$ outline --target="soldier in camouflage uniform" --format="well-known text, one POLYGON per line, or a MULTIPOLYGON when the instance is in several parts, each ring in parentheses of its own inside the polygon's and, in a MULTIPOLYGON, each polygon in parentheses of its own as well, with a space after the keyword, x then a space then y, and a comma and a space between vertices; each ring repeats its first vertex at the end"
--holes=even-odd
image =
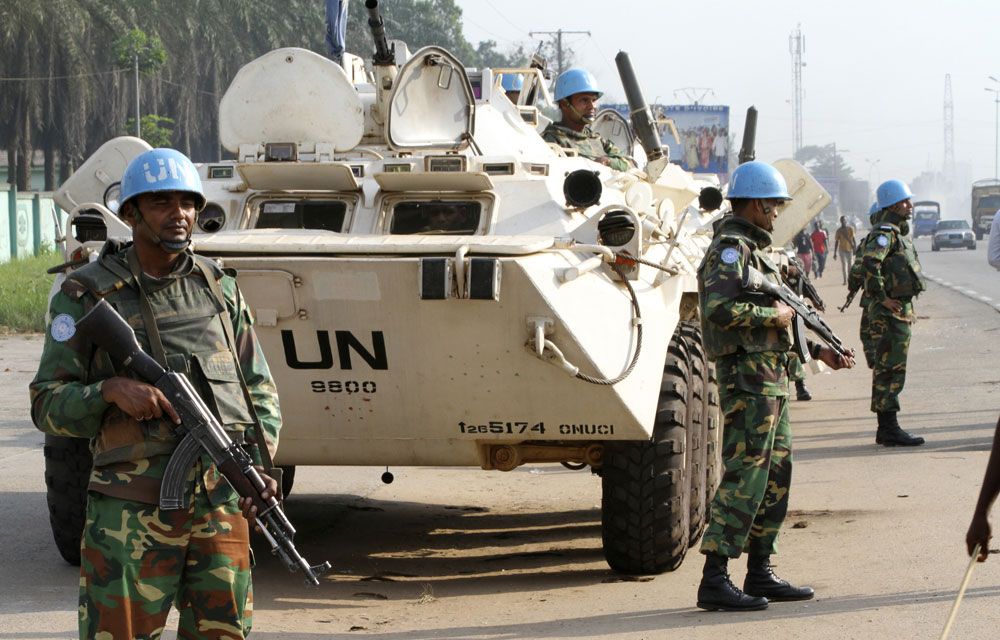
MULTIPOLYGON (((812 588, 794 586, 773 574, 769 559, 775 548, 777 535, 787 510, 792 464, 788 401, 788 368, 792 340, 790 325, 795 312, 785 304, 744 292, 742 282, 745 266, 753 266, 775 282, 780 282, 780 270, 766 255, 778 207, 790 198, 782 175, 764 162, 748 162, 734 170, 728 193, 734 214, 719 227, 699 269, 700 310, 706 353, 716 366, 724 424, 722 453, 724 472, 710 510, 710 520, 700 548, 706 559, 696 605, 707 610, 754 610, 766 608, 769 600, 800 600, 813 598, 812 588), (748 571, 742 592, 731 582, 727 569, 728 559, 737 557, 748 551, 748 571)), ((832 349, 811 343, 809 352, 835 369, 852 366, 850 359, 838 357, 832 349)))
POLYGON ((576 150, 579 155, 623 172, 630 168, 629 162, 617 147, 590 129, 589 125, 594 122, 597 112, 597 100, 603 95, 589 71, 581 68, 571 68, 564 72, 557 78, 554 97, 563 116, 559 123, 552 123, 541 133, 544 139, 563 148, 576 150))
MULTIPOLYGON (((51 302, 51 321, 37 375, 30 386, 33 421, 39 429, 51 435, 90 438, 94 458, 82 542, 79 617, 80 638, 111 640, 160 637, 172 604, 181 611, 179 638, 243 638, 249 632, 252 618, 251 560, 248 522, 256 513, 248 499, 240 501, 206 453, 188 473, 187 508, 162 511, 158 506, 159 488, 169 458, 178 443, 173 426, 180 420, 168 399, 155 387, 136 380, 105 353, 75 333, 75 322, 103 297, 132 325, 141 346, 164 366, 186 374, 235 442, 260 441, 270 455, 276 447, 281 423, 276 390, 252 327, 252 316, 232 276, 188 250, 195 214, 206 204, 197 170, 185 156, 171 149, 154 149, 133 159, 123 176, 121 215, 133 228, 133 243, 123 246, 109 241, 98 260, 71 273, 51 302)), ((278 484, 265 474, 268 496, 274 495, 278 484)), ((250 451, 258 465, 264 456, 255 446, 250 451)))
POLYGON ((919 446, 925 442, 924 438, 912 436, 900 427, 897 416, 900 407, 898 398, 905 381, 907 353, 911 335, 911 326, 915 318, 912 301, 924 288, 919 260, 914 245, 906 235, 909 228, 908 220, 912 214, 912 194, 906 184, 898 180, 888 180, 877 189, 879 211, 873 216, 873 228, 861 246, 859 271, 864 290, 861 302, 863 309, 860 332, 867 364, 873 373, 871 411, 877 413, 876 443, 888 446, 919 446))

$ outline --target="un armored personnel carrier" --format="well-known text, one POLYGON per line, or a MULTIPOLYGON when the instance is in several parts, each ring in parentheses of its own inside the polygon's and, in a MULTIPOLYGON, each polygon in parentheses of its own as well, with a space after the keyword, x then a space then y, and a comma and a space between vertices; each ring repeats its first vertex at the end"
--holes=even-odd
MULTIPOLYGON (((527 463, 560 463, 590 470, 602 477, 603 547, 610 567, 626 573, 654 573, 676 568, 704 529, 707 504, 717 484, 720 425, 715 381, 699 340, 696 269, 711 236, 711 217, 698 209, 697 197, 709 185, 671 164, 645 128, 645 151, 628 123, 609 113, 600 122, 639 162, 635 169, 621 173, 547 144, 538 134, 545 122, 536 105, 548 97, 544 77, 537 68, 467 70, 449 51, 433 46, 410 53, 403 42, 388 43, 376 35, 377 51, 371 66, 347 54, 343 67, 305 49, 279 49, 249 63, 237 74, 221 102, 220 139, 235 160, 198 165, 209 205, 198 215, 194 249, 238 271, 238 281, 255 314, 257 331, 279 388, 284 424, 276 463, 286 468, 286 482, 299 465, 443 465, 507 472, 527 463), (500 88, 501 74, 520 74, 525 82, 517 105, 500 88)), ((124 137, 108 141, 61 187, 56 200, 71 213, 64 246, 69 263, 91 260, 107 238, 130 238, 130 229, 115 215, 118 181, 128 161, 149 147, 140 139, 124 137)), ((76 561, 88 454, 80 443, 49 437, 47 446, 50 512, 60 552, 76 561)), ((799 166, 785 163, 793 196, 816 186, 799 166)), ((623 78, 640 128, 643 104, 626 58, 623 78)), ((802 200, 785 214, 811 217, 817 211, 802 200)))

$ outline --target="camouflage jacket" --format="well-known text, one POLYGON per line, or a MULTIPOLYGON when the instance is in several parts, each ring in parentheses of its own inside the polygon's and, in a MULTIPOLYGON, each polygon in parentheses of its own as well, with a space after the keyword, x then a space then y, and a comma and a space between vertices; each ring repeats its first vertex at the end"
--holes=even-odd
MULTIPOLYGON (((159 487, 168 459, 179 441, 168 418, 139 422, 102 398, 103 381, 117 375, 133 377, 103 351, 74 333, 73 323, 102 298, 109 302, 134 329, 140 346, 153 356, 140 308, 138 288, 128 266, 126 252, 108 244, 100 259, 70 274, 50 303, 51 319, 38 370, 30 386, 32 420, 39 429, 51 435, 90 438, 95 461, 88 489, 120 498, 154 504, 158 499, 159 487)), ((142 273, 142 284, 155 316, 169 369, 186 374, 205 402, 235 440, 255 439, 252 415, 247 408, 236 367, 241 368, 271 455, 276 449, 281 421, 276 389, 252 327, 252 316, 233 277, 223 273, 215 264, 187 252, 170 275, 156 279, 142 273), (195 259, 204 261, 221 286, 225 305, 215 297, 195 259), (231 320, 238 362, 234 361, 222 324, 225 310, 231 320)), ((202 483, 214 505, 235 498, 235 494, 206 455, 201 456, 202 483)), ((260 464, 257 447, 250 447, 251 456, 260 464)))
POLYGON ((791 330, 776 325, 777 311, 771 299, 758 294, 746 293, 742 286, 744 268, 747 264, 761 271, 769 280, 781 283, 779 268, 763 253, 771 243, 770 234, 742 218, 730 216, 722 223, 714 237, 699 268, 698 274, 701 320, 705 347, 708 357, 716 362, 719 384, 726 389, 782 397, 788 393, 788 358, 792 343, 791 330))
POLYGON ((609 160, 609 166, 613 169, 624 171, 628 170, 631 166, 626 158, 616 146, 588 128, 587 126, 580 133, 556 123, 550 123, 543 132, 542 136, 545 140, 561 147, 576 150, 580 156, 597 161, 606 156, 609 160))
POLYGON ((859 251, 861 278, 864 289, 862 304, 879 303, 888 297, 898 299, 908 300, 923 291, 925 287, 922 277, 922 270, 916 250, 911 240, 902 233, 900 227, 884 218, 879 218, 879 223, 866 237, 859 251))

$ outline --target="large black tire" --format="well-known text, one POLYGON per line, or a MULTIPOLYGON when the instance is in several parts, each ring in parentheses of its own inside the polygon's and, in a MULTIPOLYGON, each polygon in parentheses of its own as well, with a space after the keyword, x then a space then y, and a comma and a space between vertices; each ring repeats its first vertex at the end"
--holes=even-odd
POLYGON ((647 441, 613 441, 606 444, 602 469, 602 535, 604 555, 612 570, 628 574, 655 574, 676 569, 682 562, 688 549, 690 508, 690 483, 685 463, 688 378, 687 357, 683 341, 678 332, 671 341, 665 365, 652 437, 647 441))
POLYGON ((706 524, 711 518, 711 503, 718 488, 721 477, 721 444, 723 419, 721 411, 719 391, 714 364, 709 361, 707 369, 706 403, 707 407, 704 423, 706 430, 705 445, 706 463, 705 467, 706 471, 705 493, 706 497, 706 524))
POLYGON ((687 417, 685 423, 687 434, 687 463, 690 489, 689 546, 696 545, 706 525, 706 510, 707 504, 705 494, 706 468, 706 455, 705 440, 707 433, 705 422, 708 406, 707 398, 708 372, 708 364, 701 342, 700 328, 696 323, 686 322, 678 326, 687 356, 688 380, 687 417))
POLYGON ((63 558, 72 565, 80 566, 80 546, 86 515, 87 490, 92 464, 92 456, 87 439, 46 435, 44 449, 45 477, 50 524, 56 546, 63 558))

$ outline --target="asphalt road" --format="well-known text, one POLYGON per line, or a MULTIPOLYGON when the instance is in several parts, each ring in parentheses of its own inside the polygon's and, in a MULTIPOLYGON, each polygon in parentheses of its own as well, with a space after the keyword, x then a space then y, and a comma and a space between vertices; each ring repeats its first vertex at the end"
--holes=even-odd
POLYGON ((931 252, 929 237, 922 237, 916 240, 916 245, 920 254, 921 262, 926 274, 944 286, 951 287, 964 294, 1000 309, 1000 273, 988 264, 987 255, 988 235, 983 240, 979 241, 975 250, 962 249, 942 249, 937 252, 931 252))
MULTIPOLYGON (((381 639, 676 638, 752 637, 825 639, 938 638, 966 565, 962 541, 980 484, 998 412, 1000 316, 990 305, 933 283, 919 301, 901 422, 929 442, 917 450, 888 450, 874 446, 874 416, 868 411, 870 374, 865 368, 810 377, 814 401, 792 404, 796 460, 790 512, 776 558, 779 575, 815 586, 818 598, 806 603, 775 603, 766 611, 744 614, 705 613, 693 607, 701 563, 694 551, 675 573, 627 580, 608 571, 600 550, 600 479, 556 466, 525 467, 511 473, 448 469, 394 469, 396 482, 385 486, 378 479, 383 469, 301 468, 289 509, 303 554, 313 562, 329 559, 336 569, 318 590, 307 590, 257 543, 255 638, 271 639, 372 637, 381 639)), ((25 388, 35 369, 39 338, 0 338, 0 503, 4 553, 0 555, 0 639, 75 638, 77 571, 59 558, 51 540, 45 504, 40 435, 29 422, 25 388)), ((998 638, 996 610, 1000 599, 1000 559, 992 559, 975 571, 952 638, 998 638)), ((920 253, 927 273, 1000 300, 1000 275, 985 265, 985 241, 979 249, 920 253)), ((857 349, 858 308, 827 315, 836 332, 857 349)), ((818 285, 830 308, 844 299, 835 262, 818 285)), ((736 562, 733 579, 741 583, 744 569, 736 562)))

